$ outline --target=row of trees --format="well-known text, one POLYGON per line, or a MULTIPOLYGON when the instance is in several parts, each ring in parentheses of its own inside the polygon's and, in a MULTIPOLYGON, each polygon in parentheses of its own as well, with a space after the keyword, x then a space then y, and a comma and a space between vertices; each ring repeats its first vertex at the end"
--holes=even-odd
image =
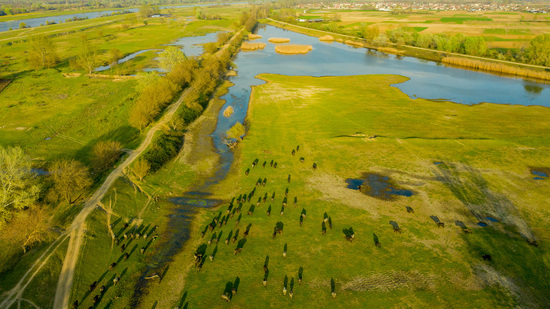
MULTIPOLYGON (((412 29, 404 27, 382 33, 376 25, 372 26, 364 25, 360 26, 358 31, 350 33, 338 24, 334 22, 328 23, 308 23, 304 25, 311 28, 349 35, 353 35, 363 38, 370 44, 377 47, 381 46, 385 46, 391 43, 399 45, 406 45, 432 49, 442 51, 511 61, 546 66, 550 66, 550 34, 545 33, 538 36, 531 40, 528 48, 511 49, 489 48, 487 43, 483 37, 467 36, 461 33, 453 35, 443 33, 437 34, 425 33, 421 33, 412 29)), ((273 12, 272 17, 282 21, 297 24, 295 14, 293 10, 282 9, 278 12, 273 12)))

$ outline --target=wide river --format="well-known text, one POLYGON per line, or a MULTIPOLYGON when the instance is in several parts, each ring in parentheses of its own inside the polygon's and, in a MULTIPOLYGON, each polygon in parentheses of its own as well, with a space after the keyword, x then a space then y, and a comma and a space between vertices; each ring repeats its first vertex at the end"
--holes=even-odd
POLYGON ((450 101, 463 104, 475 104, 486 102, 501 104, 536 105, 550 107, 550 85, 532 82, 517 78, 502 77, 486 73, 448 67, 436 62, 420 60, 412 57, 400 57, 371 52, 363 48, 356 48, 337 42, 331 43, 321 42, 317 38, 267 25, 261 25, 256 32, 263 37, 253 41, 267 43, 265 49, 251 52, 240 52, 234 61, 239 76, 229 78, 235 84, 223 98, 226 102, 219 115, 216 130, 212 135, 215 145, 222 157, 222 165, 213 181, 217 181, 224 178, 232 161, 232 154, 224 143, 225 132, 238 121, 242 123, 246 115, 252 86, 261 84, 265 82, 254 77, 261 73, 273 73, 285 75, 308 76, 337 76, 371 74, 395 74, 408 77, 411 79, 395 86, 412 98, 421 98, 450 101), (282 55, 275 52, 275 44, 267 42, 270 37, 290 38, 290 43, 312 45, 313 50, 305 55, 282 55), (229 118, 222 117, 223 110, 229 105, 233 106, 235 113, 229 118))

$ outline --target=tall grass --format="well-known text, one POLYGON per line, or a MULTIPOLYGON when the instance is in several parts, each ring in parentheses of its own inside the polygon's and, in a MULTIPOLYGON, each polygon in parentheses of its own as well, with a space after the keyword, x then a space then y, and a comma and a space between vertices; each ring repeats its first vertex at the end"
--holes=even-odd
POLYGON ((312 46, 310 45, 303 45, 292 44, 288 45, 283 45, 277 46, 275 47, 275 51, 282 54, 307 54, 311 49, 312 51, 312 46))
POLYGON ((290 39, 288 38, 270 38, 269 37, 268 42, 273 43, 286 43, 290 42, 290 39))
POLYGON ((265 43, 256 43, 244 42, 243 44, 242 42, 241 49, 244 51, 252 51, 260 49, 264 49, 266 45, 265 43))
POLYGON ((487 71, 520 76, 539 79, 544 80, 550 80, 550 72, 533 70, 500 63, 457 57, 444 57, 442 60, 443 63, 459 66, 477 69, 487 71))

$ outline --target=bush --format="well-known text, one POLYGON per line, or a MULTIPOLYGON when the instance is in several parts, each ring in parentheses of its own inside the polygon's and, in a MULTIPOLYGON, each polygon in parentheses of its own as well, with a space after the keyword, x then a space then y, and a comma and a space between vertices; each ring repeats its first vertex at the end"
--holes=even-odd
POLYGON ((142 157, 149 163, 150 167, 150 171, 155 172, 159 170, 164 164, 177 155, 183 144, 183 138, 179 134, 175 134, 172 132, 168 133, 164 132, 154 139, 150 148, 142 157))

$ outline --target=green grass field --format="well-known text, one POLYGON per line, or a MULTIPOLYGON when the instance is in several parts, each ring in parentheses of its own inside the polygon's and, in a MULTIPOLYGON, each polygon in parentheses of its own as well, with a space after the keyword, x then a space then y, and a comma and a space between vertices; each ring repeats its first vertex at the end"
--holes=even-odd
MULTIPOLYGON (((229 177, 213 189, 214 197, 227 200, 220 208, 202 212, 194 222, 192 238, 184 251, 176 257, 178 273, 170 273, 155 287, 156 291, 170 291, 175 305, 189 302, 189 307, 225 307, 219 295, 238 278, 239 287, 229 306, 236 308, 279 307, 286 306, 328 308, 356 306, 383 307, 471 307, 482 308, 525 306, 543 307, 549 304, 548 252, 548 210, 543 206, 548 197, 548 180, 535 181, 528 168, 549 166, 550 162, 544 154, 550 146, 548 112, 545 108, 486 104, 472 106, 410 98, 389 85, 405 81, 404 77, 388 75, 313 78, 270 75, 260 75, 269 83, 254 88, 247 118, 248 134, 238 149, 237 160, 229 177), (200 232, 220 212, 224 217, 230 198, 252 191, 258 178, 267 178, 267 185, 258 187, 251 201, 242 205, 242 221, 236 226, 237 214, 215 234, 223 233, 214 262, 207 259, 200 273, 192 266, 183 280, 180 271, 192 262, 192 253, 213 236, 210 231, 201 239, 200 232), (359 178, 365 171, 385 175, 398 185, 415 192, 413 196, 382 200, 346 188, 345 178, 359 178), (239 241, 249 223, 251 228, 241 253, 233 255, 238 242, 224 245, 223 240, 239 229, 239 241), (295 281, 293 299, 282 295, 284 276, 295 281), (334 226, 323 236, 320 231, 324 211, 331 217, 334 226), (255 208, 253 215, 247 215, 250 206, 266 193, 269 199, 255 208), (273 239, 271 234, 277 222, 284 223, 284 233, 273 239), (269 255, 267 288, 262 286, 263 265, 269 255), (354 228, 355 242, 345 241, 343 229, 354 228), (281 216, 281 204, 286 187, 289 189, 288 204, 281 216), (460 220, 474 233, 465 235, 455 223, 460 220), (430 218, 433 214, 446 223, 445 228, 438 228, 430 218), (395 234, 389 220, 399 223, 404 234, 395 234), (246 177, 244 172, 256 158, 260 163, 246 177), (336 281, 336 299, 331 298, 330 278, 336 281), (535 248, 527 243, 526 238, 536 238, 542 246, 535 248), (373 140, 352 135, 358 132, 379 136, 373 140), (170 288, 185 279, 185 290, 178 291, 170 288), (298 220, 303 209, 308 212, 302 228, 298 220), (297 283, 299 267, 304 269, 302 284, 297 283), (492 262, 482 261, 481 254, 491 254, 492 262), (490 226, 483 228, 476 225, 479 220, 487 221, 490 226), (374 247, 373 232, 383 247, 374 247), (276 169, 269 167, 271 159, 279 163, 276 169), (405 212, 405 206, 413 207, 414 214, 405 212), (300 149, 294 157, 290 151, 300 145, 300 149), (485 216, 496 218, 498 223, 488 222, 485 216), (288 247, 287 258, 282 255, 285 243, 288 247), (311 169, 313 161, 320 167, 316 170, 311 169), (276 195, 274 202, 269 201, 273 191, 276 195), (271 216, 265 213, 271 205, 271 216)), ((213 252, 215 245, 206 248, 206 256, 213 252)))

